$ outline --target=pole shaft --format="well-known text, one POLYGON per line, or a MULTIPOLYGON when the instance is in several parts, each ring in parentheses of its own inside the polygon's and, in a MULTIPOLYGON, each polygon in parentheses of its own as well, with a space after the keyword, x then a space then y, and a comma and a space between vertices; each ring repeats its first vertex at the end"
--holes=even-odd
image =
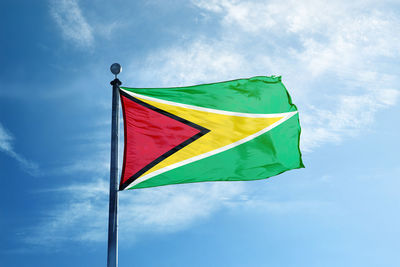
POLYGON ((122 83, 116 78, 110 83, 113 87, 112 106, 112 118, 111 141, 111 151, 110 174, 110 186, 109 209, 109 218, 108 241, 108 246, 107 267, 117 267, 118 263, 118 219, 117 215, 118 203, 118 148, 119 126, 119 87, 122 83))

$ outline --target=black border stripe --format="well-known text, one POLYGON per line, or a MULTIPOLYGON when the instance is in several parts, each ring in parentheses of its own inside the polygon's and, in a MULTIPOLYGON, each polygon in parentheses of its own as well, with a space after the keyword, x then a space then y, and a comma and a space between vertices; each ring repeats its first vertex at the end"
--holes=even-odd
POLYGON ((124 102, 122 100, 122 96, 123 96, 147 108, 185 124, 200 131, 200 132, 194 135, 188 139, 171 149, 154 160, 145 166, 123 183, 119 185, 119 190, 123 190, 144 173, 165 159, 183 148, 198 139, 202 136, 211 131, 206 128, 187 120, 170 113, 164 110, 158 108, 142 101, 126 93, 121 89, 120 90, 121 100, 123 113, 124 123, 124 140, 125 144, 124 149, 124 157, 123 162, 122 175, 124 175, 126 162, 126 146, 127 136, 126 119, 124 102))

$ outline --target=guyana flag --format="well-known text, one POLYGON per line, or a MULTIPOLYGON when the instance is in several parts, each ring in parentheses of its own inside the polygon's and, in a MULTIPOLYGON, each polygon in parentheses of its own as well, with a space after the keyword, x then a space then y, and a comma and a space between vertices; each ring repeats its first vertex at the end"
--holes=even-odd
POLYGON ((241 79, 224 82, 184 87, 158 88, 119 88, 123 111, 125 147, 120 190, 152 187, 173 184, 212 181, 235 181, 264 179, 289 170, 303 167, 299 145, 300 128, 298 112, 280 78, 259 76, 247 79, 241 79))

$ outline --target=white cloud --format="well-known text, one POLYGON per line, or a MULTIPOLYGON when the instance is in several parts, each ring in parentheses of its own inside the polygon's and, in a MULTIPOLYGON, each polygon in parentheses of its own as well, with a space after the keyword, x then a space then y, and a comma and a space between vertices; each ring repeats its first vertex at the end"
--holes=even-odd
POLYGON ((94 41, 93 31, 86 19, 83 15, 80 7, 77 0, 53 0, 51 3, 51 7, 50 12, 53 18, 57 24, 60 28, 65 39, 72 41, 79 46, 83 47, 87 47, 92 45, 94 41))
POLYGON ((190 42, 179 43, 172 47, 158 51, 149 56, 139 76, 141 80, 134 83, 146 86, 174 86, 217 81, 257 75, 282 75, 284 81, 300 110, 301 122, 303 127, 302 144, 304 150, 311 150, 327 142, 339 142, 347 136, 354 136, 374 121, 375 113, 397 103, 399 94, 398 61, 400 57, 400 38, 397 33, 400 29, 400 17, 383 4, 378 7, 371 1, 276 1, 247 1, 221 0, 207 1, 197 0, 192 2, 204 12, 208 12, 220 19, 220 36, 199 36, 190 42), (156 74, 156 85, 154 80, 156 74))
POLYGON ((6 131, 4 127, 0 124, 0 149, 4 151, 12 151, 12 147, 11 143, 13 139, 10 134, 6 131))
POLYGON ((0 124, 0 151, 2 151, 7 154, 11 157, 15 159, 22 167, 25 171, 34 176, 38 175, 39 173, 39 168, 37 164, 33 162, 28 160, 21 155, 15 152, 15 151, 12 144, 14 139, 12 135, 0 124))
POLYGON ((356 136, 360 131, 373 125, 375 113, 379 110, 392 105, 396 102, 399 95, 399 91, 388 89, 383 89, 380 91, 374 91, 366 93, 362 95, 339 95, 336 100, 336 106, 332 111, 314 107, 308 112, 302 115, 302 122, 307 127, 303 127, 302 136, 303 145, 304 150, 308 151, 322 144, 333 141, 337 142, 341 141, 343 136, 356 136))
MULTIPOLYGON (((149 70, 154 67, 157 74, 157 83, 153 86, 167 86, 186 85, 207 80, 217 80, 222 76, 229 77, 235 72, 244 64, 243 57, 239 54, 232 53, 228 44, 216 42, 207 42, 199 40, 194 42, 190 46, 184 47, 174 47, 159 51, 149 56, 147 60, 147 64, 149 68, 142 72, 140 77, 147 82, 145 86, 152 86, 151 82, 154 80, 154 73, 149 70)), ((132 78, 128 76, 128 82, 132 78)))
MULTIPOLYGON (((119 193, 120 197, 119 214, 119 240, 133 241, 139 233, 148 231, 171 232, 183 229, 201 219, 207 218, 211 214, 225 206, 228 206, 232 199, 243 192, 243 183, 202 183, 188 185, 168 186, 143 190, 124 191, 119 193)), ((24 240, 32 245, 56 246, 68 241, 105 241, 107 237, 108 207, 108 183, 104 179, 91 183, 74 185, 54 190, 47 190, 46 193, 52 193, 63 194, 68 200, 66 204, 61 204, 47 214, 43 223, 34 229, 30 229, 31 233, 24 240)))
POLYGON ((66 195, 66 201, 59 205, 55 209, 43 214, 45 218, 41 224, 31 229, 28 229, 29 233, 24 238, 26 242, 35 245, 41 245, 55 247, 62 244, 67 241, 99 241, 104 239, 106 231, 107 213, 108 187, 105 181, 99 180, 94 183, 89 183, 79 186, 73 185, 53 190, 49 190, 39 193, 54 193, 66 195))
POLYGON ((109 158, 105 157, 106 153, 107 155, 108 150, 104 150, 100 155, 104 155, 104 156, 101 156, 93 157, 89 159, 81 158, 74 162, 69 165, 64 166, 54 171, 54 173, 70 174, 83 173, 88 173, 88 172, 93 174, 95 173, 99 174, 104 173, 108 170, 109 170, 109 165, 107 159, 109 158))

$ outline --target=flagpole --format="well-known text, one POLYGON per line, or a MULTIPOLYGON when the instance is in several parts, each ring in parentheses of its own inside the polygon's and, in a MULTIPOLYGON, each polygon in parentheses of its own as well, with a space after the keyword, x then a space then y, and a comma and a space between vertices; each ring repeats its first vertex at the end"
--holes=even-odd
POLYGON ((122 84, 117 77, 120 72, 122 68, 118 63, 113 63, 110 68, 111 72, 115 75, 115 79, 109 83, 112 85, 113 94, 112 99, 112 118, 111 141, 111 149, 110 172, 110 185, 109 208, 109 217, 108 240, 108 244, 107 267, 118 267, 118 219, 117 215, 118 203, 118 147, 119 125, 119 86, 122 84))

